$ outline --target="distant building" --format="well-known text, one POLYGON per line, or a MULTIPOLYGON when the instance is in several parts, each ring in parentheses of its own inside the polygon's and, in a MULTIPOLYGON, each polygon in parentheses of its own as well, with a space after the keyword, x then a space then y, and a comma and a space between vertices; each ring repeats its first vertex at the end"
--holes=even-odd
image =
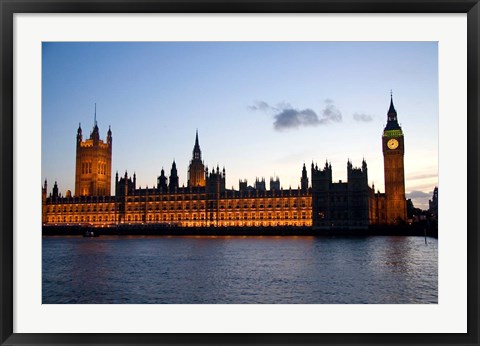
MULTIPOLYGON (((42 220, 45 225, 56 224, 77 224, 99 226, 110 226, 120 224, 147 224, 174 225, 184 227, 211 227, 300 226, 311 226, 315 229, 364 229, 373 224, 395 224, 407 221, 407 206, 405 198, 404 163, 404 136, 397 120, 397 113, 391 100, 382 140, 385 176, 385 193, 375 192, 375 187, 368 185, 367 163, 364 159, 360 168, 347 161, 347 181, 333 182, 331 164, 327 161, 322 169, 312 163, 311 167, 310 186, 305 163, 302 169, 299 188, 283 190, 278 177, 270 178, 270 190, 266 189, 265 179, 257 178, 253 187, 248 185, 246 180, 239 180, 239 190, 226 189, 226 170, 218 166, 210 171, 203 164, 197 130, 192 156, 188 170, 188 187, 180 187, 175 160, 172 164, 169 177, 162 168, 155 187, 137 188, 135 172, 131 177, 127 172, 121 177, 116 172, 115 181, 115 196, 110 196, 111 155, 112 151, 112 134, 109 128, 106 143, 100 140, 96 121, 89 139, 83 142, 81 126, 77 132, 77 150, 75 195, 60 196, 56 181, 51 194, 47 197, 47 180, 42 187, 42 220)), ((431 209, 438 199, 434 193, 431 209)))
POLYGON ((429 200, 429 211, 431 214, 433 219, 438 220, 438 187, 435 187, 433 193, 433 195, 432 200, 429 200))

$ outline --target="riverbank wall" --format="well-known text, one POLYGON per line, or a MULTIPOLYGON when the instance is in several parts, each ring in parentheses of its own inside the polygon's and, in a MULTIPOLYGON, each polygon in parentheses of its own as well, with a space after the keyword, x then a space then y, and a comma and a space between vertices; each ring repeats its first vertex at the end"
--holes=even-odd
POLYGON ((199 227, 188 227, 188 228, 150 224, 148 225, 120 225, 112 227, 90 227, 82 225, 63 225, 59 226, 51 225, 44 225, 41 233, 45 236, 74 235, 82 235, 89 231, 93 231, 97 235, 137 235, 180 236, 337 236, 390 236, 394 235, 399 236, 425 236, 438 237, 438 228, 428 227, 421 225, 383 226, 371 226, 367 229, 315 229, 311 227, 199 227))

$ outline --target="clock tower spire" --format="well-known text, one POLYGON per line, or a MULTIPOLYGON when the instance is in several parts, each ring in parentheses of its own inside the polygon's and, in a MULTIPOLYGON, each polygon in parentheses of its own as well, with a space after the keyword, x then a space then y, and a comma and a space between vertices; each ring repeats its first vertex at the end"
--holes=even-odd
POLYGON ((203 187, 206 185, 205 174, 205 168, 203 162, 201 158, 201 152, 199 144, 198 135, 198 129, 196 132, 195 144, 194 146, 192 159, 190 162, 188 173, 188 187, 203 187))
POLYGON ((386 222, 389 224, 395 224, 406 221, 407 216, 406 211, 405 186, 404 169, 404 135, 400 125, 398 124, 397 113, 393 103, 393 97, 391 93, 390 106, 387 115, 387 123, 384 129, 382 139, 382 143, 384 162, 385 195, 386 199, 386 222))

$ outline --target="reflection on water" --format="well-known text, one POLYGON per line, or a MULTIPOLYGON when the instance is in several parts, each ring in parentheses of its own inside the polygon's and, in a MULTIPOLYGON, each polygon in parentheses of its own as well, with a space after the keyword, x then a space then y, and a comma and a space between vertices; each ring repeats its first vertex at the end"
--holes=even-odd
POLYGON ((305 304, 324 303, 438 303, 438 283, 437 240, 429 237, 427 246, 422 237, 240 237, 233 236, 218 237, 145 237, 141 236, 113 237, 94 238, 72 237, 43 237, 42 288, 43 303, 153 303, 157 304, 166 303, 208 304, 217 303, 301 303, 305 304))

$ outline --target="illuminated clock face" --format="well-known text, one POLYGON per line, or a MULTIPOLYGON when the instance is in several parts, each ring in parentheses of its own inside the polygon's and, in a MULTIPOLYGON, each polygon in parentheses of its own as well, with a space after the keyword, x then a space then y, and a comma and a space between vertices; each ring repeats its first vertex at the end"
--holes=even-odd
POLYGON ((392 150, 396 149, 398 147, 399 143, 396 139, 389 139, 387 143, 387 147, 392 150))

